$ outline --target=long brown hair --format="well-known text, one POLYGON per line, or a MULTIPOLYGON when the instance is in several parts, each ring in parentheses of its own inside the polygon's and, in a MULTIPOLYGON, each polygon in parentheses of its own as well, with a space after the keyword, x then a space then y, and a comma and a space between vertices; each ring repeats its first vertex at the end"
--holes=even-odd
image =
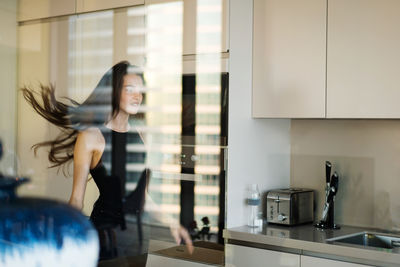
POLYGON ((39 93, 25 85, 21 90, 24 97, 37 113, 45 119, 56 126, 61 130, 59 134, 55 139, 38 143, 32 146, 36 155, 38 148, 48 146, 50 147, 48 158, 52 164, 49 168, 59 167, 73 159, 73 150, 79 131, 83 130, 89 127, 102 127, 107 120, 116 116, 121 108, 119 106, 124 76, 129 73, 133 73, 141 77, 144 83, 143 73, 139 67, 131 65, 128 61, 123 61, 116 64, 104 74, 93 91, 85 101, 81 104, 67 97, 62 98, 68 102, 66 103, 57 100, 55 96, 55 89, 53 85, 48 86, 41 84, 39 93), (40 101, 36 98, 39 96, 40 101))

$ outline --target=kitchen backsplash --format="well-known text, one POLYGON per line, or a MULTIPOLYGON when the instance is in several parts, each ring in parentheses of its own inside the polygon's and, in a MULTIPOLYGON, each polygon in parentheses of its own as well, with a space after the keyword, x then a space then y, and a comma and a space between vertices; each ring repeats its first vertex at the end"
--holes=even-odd
POLYGON ((335 212, 335 221, 340 224, 374 227, 385 229, 400 230, 400 120, 292 120, 291 127, 291 171, 290 186, 295 187, 310 188, 316 190, 316 220, 321 218, 322 208, 324 200, 325 178, 325 161, 329 160, 333 166, 332 173, 336 170, 339 174, 339 190, 336 197, 335 212))

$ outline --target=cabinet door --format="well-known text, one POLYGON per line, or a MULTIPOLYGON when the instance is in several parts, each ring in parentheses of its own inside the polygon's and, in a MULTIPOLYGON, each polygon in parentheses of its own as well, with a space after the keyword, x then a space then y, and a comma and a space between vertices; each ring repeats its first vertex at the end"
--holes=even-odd
POLYGON ((226 264, 224 264, 228 267, 257 267, 264 266, 287 267, 300 267, 300 255, 281 252, 272 251, 268 250, 242 246, 226 244, 225 248, 226 264))
MULTIPOLYGON (((183 20, 182 25, 183 32, 182 49, 182 55, 211 54, 224 52, 228 52, 228 0, 215 0, 211 1, 203 0, 186 0, 180 1, 172 0, 146 0, 146 4, 148 7, 165 5, 167 8, 169 4, 175 4, 181 2, 183 9, 183 14, 178 13, 175 15, 181 15, 183 20)), ((147 12, 151 12, 149 8, 147 12)))
POLYGON ((209 54, 227 52, 228 48, 228 0, 215 0, 211 1, 205 0, 184 0, 184 24, 183 55, 201 54, 209 54))
POLYGON ((326 59, 326 0, 254 0, 253 53, 253 117, 300 118, 325 118, 325 81, 326 59))
POLYGON ((322 266, 327 267, 367 267, 367 265, 363 265, 359 264, 345 262, 332 260, 325 259, 321 258, 306 256, 301 256, 301 266, 304 267, 318 267, 322 266))
POLYGON ((57 16, 74 14, 76 9, 75 0, 19 0, 19 5, 18 20, 22 21, 45 18, 57 16))
POLYGON ((144 0, 111 0, 113 1, 107 0, 77 0, 77 11, 78 13, 94 11, 109 9, 123 7, 139 5, 144 4, 144 0))
POLYGON ((334 0, 329 2, 328 11, 328 42, 327 65, 327 117, 332 118, 400 118, 400 107, 399 103, 400 95, 400 15, 400 1, 394 0, 334 0))

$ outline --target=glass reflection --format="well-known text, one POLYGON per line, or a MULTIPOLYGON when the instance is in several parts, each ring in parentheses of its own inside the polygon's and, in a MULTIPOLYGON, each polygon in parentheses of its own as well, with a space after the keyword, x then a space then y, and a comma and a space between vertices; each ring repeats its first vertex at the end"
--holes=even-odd
MULTIPOLYGON (((48 64, 41 64, 39 69, 47 74, 42 76, 39 70, 21 73, 20 85, 33 84, 32 88, 38 88, 36 81, 53 84, 55 88, 55 98, 64 103, 69 102, 61 97, 73 98, 75 106, 91 98, 98 82, 103 80, 105 71, 116 62, 127 60, 132 64, 139 66, 143 74, 144 87, 127 88, 120 93, 132 94, 140 90, 141 104, 132 108, 125 106, 124 111, 130 114, 127 126, 121 130, 126 134, 121 137, 110 122, 109 114, 113 112, 112 93, 109 88, 103 91, 101 99, 109 99, 86 108, 81 107, 79 116, 69 108, 69 119, 75 114, 79 121, 71 121, 74 128, 81 131, 86 127, 82 122, 95 121, 91 126, 100 129, 99 141, 95 143, 101 153, 93 153, 89 170, 94 171, 86 182, 84 192, 85 199, 79 199, 79 208, 96 224, 106 252, 103 258, 135 256, 151 250, 166 247, 159 241, 176 242, 169 225, 184 225, 194 242, 201 240, 223 243, 221 232, 224 227, 225 169, 227 141, 227 102, 228 84, 227 59, 223 54, 223 1, 208 1, 198 0, 193 11, 186 1, 174 1, 84 14, 46 21, 38 21, 20 25, 21 38, 30 39, 32 44, 41 44, 38 48, 31 50, 21 47, 20 51, 23 55, 19 62, 24 68, 32 70, 37 58, 49 58, 48 64), (96 178, 96 169, 106 173, 120 177, 120 189, 96 178), (107 211, 102 202, 109 193, 122 202, 107 211), (104 227, 105 221, 95 219, 105 211, 117 219, 104 227), (184 24, 184 15, 196 17, 194 28, 184 24), (33 36, 28 28, 36 28, 41 32, 33 36), (183 44, 194 44, 190 51, 183 44)), ((33 175, 35 187, 30 193, 67 200, 70 192, 68 188, 74 188, 72 181, 60 183, 62 174, 51 170, 43 171, 46 166, 45 153, 39 151, 41 165, 31 166, 26 162, 34 156, 26 154, 23 158, 26 168, 32 167, 35 171, 33 175), (52 193, 42 175, 50 176, 56 190, 52 193)), ((30 146, 35 143, 56 138, 60 131, 46 123, 40 122, 43 128, 32 135, 36 137, 25 141, 30 146)), ((66 176, 72 176, 77 167, 65 166, 66 176)), ((185 231, 173 228, 173 234, 185 235, 185 231)), ((21 126, 20 131, 27 131, 27 126, 21 126)), ((30 112, 25 121, 34 116, 30 112)), ((74 160, 82 162, 75 154, 74 160)), ((25 110, 26 103, 21 104, 25 110)))

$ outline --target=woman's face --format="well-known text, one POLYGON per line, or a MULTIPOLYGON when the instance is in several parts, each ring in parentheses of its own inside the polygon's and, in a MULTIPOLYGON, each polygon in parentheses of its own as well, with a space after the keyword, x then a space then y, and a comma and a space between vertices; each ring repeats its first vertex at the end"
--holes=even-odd
POLYGON ((124 76, 123 88, 122 88, 120 102, 120 110, 125 112, 129 114, 136 114, 142 101, 143 97, 142 93, 143 89, 143 82, 140 76, 133 74, 128 74, 124 76))

